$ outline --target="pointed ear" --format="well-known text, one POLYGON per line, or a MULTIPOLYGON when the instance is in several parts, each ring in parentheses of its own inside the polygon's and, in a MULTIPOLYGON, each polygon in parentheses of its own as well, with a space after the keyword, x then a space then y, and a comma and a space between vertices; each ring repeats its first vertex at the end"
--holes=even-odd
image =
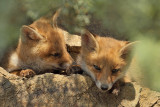
POLYGON ((95 38, 95 36, 88 31, 85 31, 85 35, 84 33, 81 38, 82 49, 86 49, 86 51, 93 52, 98 51, 99 47, 99 46, 95 38))
POLYGON ((53 27, 57 27, 57 19, 61 11, 61 8, 59 8, 55 13, 52 18, 52 25, 53 27))
POLYGON ((125 60, 131 58, 133 53, 131 52, 133 52, 135 47, 138 42, 128 42, 120 51, 121 58, 123 58, 125 60))
POLYGON ((43 37, 36 31, 32 28, 28 26, 24 25, 23 25, 21 29, 21 35, 22 41, 31 40, 37 40, 35 41, 42 39, 43 37))

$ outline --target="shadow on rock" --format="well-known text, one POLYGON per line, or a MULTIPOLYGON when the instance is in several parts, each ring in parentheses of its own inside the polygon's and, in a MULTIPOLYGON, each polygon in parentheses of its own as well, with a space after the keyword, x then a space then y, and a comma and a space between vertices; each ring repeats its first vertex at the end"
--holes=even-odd
POLYGON ((17 99, 15 98, 17 98, 16 94, 17 94, 15 90, 16 90, 16 88, 7 78, 0 76, 0 103, 1 107, 10 107, 18 105, 17 104, 17 99))

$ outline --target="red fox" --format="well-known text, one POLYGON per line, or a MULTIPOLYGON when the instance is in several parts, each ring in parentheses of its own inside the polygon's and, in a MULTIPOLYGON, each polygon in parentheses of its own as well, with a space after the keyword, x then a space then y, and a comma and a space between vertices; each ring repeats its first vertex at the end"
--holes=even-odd
POLYGON ((56 19, 58 16, 58 12, 56 12, 54 16, 53 14, 52 22, 45 18, 41 18, 30 25, 29 26, 25 25, 21 27, 21 32, 17 48, 7 56, 9 60, 7 60, 2 63, 2 67, 3 67, 9 72, 15 74, 19 76, 29 77, 39 73, 41 72, 45 72, 47 70, 51 70, 51 69, 55 70, 60 69, 65 69, 71 65, 72 63, 72 59, 68 52, 67 51, 65 44, 64 38, 64 34, 63 30, 56 26, 56 19))
POLYGON ((131 60, 130 55, 131 55, 131 51, 135 43, 134 42, 122 41, 118 40, 108 37, 101 37, 97 35, 91 34, 91 33, 87 31, 81 38, 81 45, 82 45, 81 49, 81 53, 79 57, 77 62, 85 72, 91 76, 91 77, 95 82, 97 87, 102 90, 110 90, 117 81, 118 80, 125 76, 125 74, 130 64, 131 60))

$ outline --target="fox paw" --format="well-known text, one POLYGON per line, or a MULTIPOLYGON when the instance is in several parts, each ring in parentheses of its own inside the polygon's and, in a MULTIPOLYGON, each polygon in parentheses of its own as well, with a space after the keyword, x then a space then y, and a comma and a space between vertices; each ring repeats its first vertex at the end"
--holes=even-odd
POLYGON ((120 81, 117 81, 109 91, 109 93, 113 93, 111 94, 118 96, 120 92, 120 85, 121 87, 120 81))
POLYGON ((70 68, 66 70, 67 75, 74 74, 82 74, 83 72, 83 71, 80 67, 79 65, 71 65, 73 66, 69 67, 70 68))
POLYGON ((33 70, 29 69, 25 69, 27 70, 23 70, 20 72, 20 76, 23 77, 29 78, 34 76, 36 74, 33 70))
POLYGON ((112 94, 116 95, 117 97, 119 95, 120 91, 120 89, 116 89, 116 88, 112 90, 112 94))

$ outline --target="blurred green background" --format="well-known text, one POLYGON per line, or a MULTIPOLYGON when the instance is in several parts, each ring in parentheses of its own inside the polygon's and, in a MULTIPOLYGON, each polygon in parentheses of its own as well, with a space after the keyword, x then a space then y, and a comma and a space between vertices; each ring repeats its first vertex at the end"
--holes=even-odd
POLYGON ((82 29, 87 29, 92 32, 104 36, 110 36, 120 40, 141 41, 141 44, 137 46, 136 52, 138 61, 146 81, 145 84, 146 85, 154 90, 160 91, 160 69, 159 71, 160 65, 160 5, 159 7, 160 1, 158 0, 114 0, 56 0, 0 0, 0 14, 1 12, 0 19, 0 59, 4 52, 4 51, 17 42, 19 36, 20 26, 27 24, 31 24, 35 20, 42 16, 49 14, 53 14, 57 8, 62 8, 61 16, 60 16, 58 25, 71 33, 79 34, 84 30, 82 29))

